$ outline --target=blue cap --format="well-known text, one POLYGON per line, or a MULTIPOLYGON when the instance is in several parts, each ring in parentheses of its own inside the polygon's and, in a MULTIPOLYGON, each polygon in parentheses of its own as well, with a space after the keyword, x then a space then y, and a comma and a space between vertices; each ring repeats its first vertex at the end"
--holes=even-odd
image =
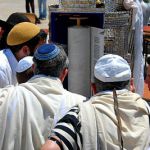
POLYGON ((42 45, 38 48, 37 49, 34 54, 34 57, 39 60, 49 60, 57 56, 60 52, 60 48, 58 47, 54 44, 44 44, 42 45))

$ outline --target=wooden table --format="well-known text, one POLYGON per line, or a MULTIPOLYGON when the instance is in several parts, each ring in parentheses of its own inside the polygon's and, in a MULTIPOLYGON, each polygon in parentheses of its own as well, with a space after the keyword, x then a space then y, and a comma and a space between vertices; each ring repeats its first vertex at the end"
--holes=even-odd
POLYGON ((143 29, 144 32, 149 32, 150 34, 150 26, 144 26, 143 29))

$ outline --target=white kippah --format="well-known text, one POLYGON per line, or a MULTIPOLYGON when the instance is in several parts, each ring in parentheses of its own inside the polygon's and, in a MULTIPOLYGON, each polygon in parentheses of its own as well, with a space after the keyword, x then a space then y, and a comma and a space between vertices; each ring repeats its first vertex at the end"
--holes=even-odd
POLYGON ((121 56, 110 54, 106 55, 105 55, 100 58, 97 62, 94 69, 94 74, 97 79, 103 82, 115 82, 126 81, 130 79, 131 77, 131 70, 129 65, 126 60, 121 57, 121 56))
POLYGON ((28 69, 33 65, 33 57, 32 56, 28 56, 26 57, 25 57, 19 61, 16 69, 16 72, 19 73, 23 72, 28 69))

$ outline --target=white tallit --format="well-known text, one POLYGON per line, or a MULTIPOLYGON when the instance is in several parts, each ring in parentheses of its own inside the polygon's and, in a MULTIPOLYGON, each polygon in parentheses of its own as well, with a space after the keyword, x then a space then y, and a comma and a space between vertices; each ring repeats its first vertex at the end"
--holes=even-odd
POLYGON ((0 150, 39 150, 42 144, 45 142, 53 125, 52 123, 53 121, 54 115, 58 116, 57 119, 63 116, 69 108, 81 102, 85 97, 75 94, 69 92, 64 89, 59 79, 54 78, 42 77, 39 78, 35 78, 31 79, 28 83, 25 83, 15 87, 11 86, 0 90, 0 150), (61 113, 57 113, 59 109, 61 113))
MULTIPOLYGON (((83 150, 120 150, 120 146, 119 148, 120 143, 118 139, 117 124, 118 124, 115 113, 114 112, 114 106, 112 96, 112 94, 104 94, 104 95, 92 97, 86 104, 80 104, 79 106, 80 112, 79 116, 81 120, 81 130, 83 138, 83 150)), ((141 99, 139 95, 130 92, 126 92, 118 95, 120 115, 121 116, 122 130, 124 146, 124 150, 145 150, 148 148, 150 132, 149 127, 149 121, 148 117, 149 111, 147 106, 144 100, 141 99)))

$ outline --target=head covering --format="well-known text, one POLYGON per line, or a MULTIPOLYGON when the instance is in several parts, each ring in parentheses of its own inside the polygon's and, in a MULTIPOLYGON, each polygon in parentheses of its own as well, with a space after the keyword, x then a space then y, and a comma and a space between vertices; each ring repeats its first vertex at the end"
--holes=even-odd
POLYGON ((100 58, 97 62, 94 69, 94 74, 97 79, 103 82, 115 82, 126 81, 130 79, 131 77, 131 70, 129 65, 126 60, 121 57, 121 56, 110 54, 106 55, 105 55, 100 58))
POLYGON ((21 22, 23 23, 19 23, 14 26, 9 33, 7 37, 7 43, 9 46, 13 46, 22 44, 30 40, 36 36, 40 31, 40 28, 36 25, 32 23, 28 22, 21 22))
POLYGON ((44 60, 49 60, 57 56, 60 52, 60 48, 58 47, 54 44, 44 44, 42 45, 38 48, 34 54, 34 56, 37 60, 41 60, 46 61, 44 60))
POLYGON ((30 68, 33 64, 33 57, 32 56, 28 56, 26 57, 25 57, 19 61, 16 69, 16 72, 19 73, 23 72, 30 68))

